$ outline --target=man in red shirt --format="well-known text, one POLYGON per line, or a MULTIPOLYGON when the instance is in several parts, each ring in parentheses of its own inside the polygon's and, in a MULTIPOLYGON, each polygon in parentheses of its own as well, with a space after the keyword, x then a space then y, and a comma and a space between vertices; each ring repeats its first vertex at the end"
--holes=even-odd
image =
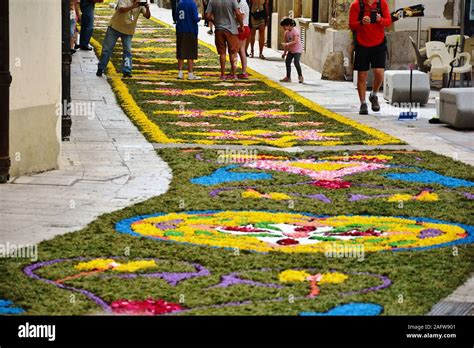
POLYGON ((355 36, 355 55, 354 70, 358 70, 358 80, 357 87, 361 104, 359 114, 364 115, 368 115, 368 109, 366 101, 366 87, 369 69, 373 69, 374 74, 373 89, 369 97, 373 111, 380 111, 377 94, 383 81, 386 56, 386 50, 385 29, 391 25, 391 17, 388 5, 386 0, 355 0, 352 4, 350 10, 349 25, 355 36))

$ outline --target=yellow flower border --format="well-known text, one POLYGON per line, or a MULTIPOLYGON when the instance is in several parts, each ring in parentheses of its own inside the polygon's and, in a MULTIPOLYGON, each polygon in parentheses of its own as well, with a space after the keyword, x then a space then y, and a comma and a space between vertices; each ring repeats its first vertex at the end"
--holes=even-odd
MULTIPOLYGON (((159 126, 150 120, 147 115, 143 112, 129 92, 128 88, 122 80, 111 62, 110 61, 107 67, 108 71, 108 77, 111 83, 113 89, 116 93, 122 107, 126 113, 139 127, 151 142, 162 143, 181 143, 183 140, 169 138, 159 127, 159 126)), ((101 57, 102 48, 101 44, 93 38, 91 38, 91 43, 96 50, 98 56, 101 57)))
MULTIPOLYGON (((337 252, 338 248, 353 247, 354 243, 350 241, 323 241, 319 243, 307 245, 303 244, 283 247, 269 245, 251 236, 229 234, 224 236, 220 232, 216 232, 211 226, 240 226, 244 224, 269 221, 273 223, 303 224, 308 221, 309 216, 302 213, 284 212, 248 211, 217 211, 208 216, 191 215, 184 213, 169 213, 157 216, 146 217, 131 224, 130 228, 138 235, 183 243, 189 243, 198 245, 264 252, 300 253, 337 252), (174 230, 182 233, 182 236, 165 236, 163 231, 155 227, 156 223, 166 222, 171 220, 184 220, 174 230), (199 230, 207 231, 207 234, 200 234, 199 230)), ((337 215, 324 218, 324 225, 336 228, 355 224, 362 225, 385 226, 390 235, 378 237, 363 237, 357 240, 357 245, 363 245, 364 252, 375 252, 394 249, 389 243, 406 243, 405 248, 417 248, 430 247, 455 241, 462 238, 467 232, 462 227, 444 222, 424 222, 418 226, 415 218, 406 218, 385 216, 337 215), (439 229, 443 234, 432 238, 424 239, 418 239, 417 234, 425 229, 439 229), (377 241, 379 237, 383 241, 377 241)))

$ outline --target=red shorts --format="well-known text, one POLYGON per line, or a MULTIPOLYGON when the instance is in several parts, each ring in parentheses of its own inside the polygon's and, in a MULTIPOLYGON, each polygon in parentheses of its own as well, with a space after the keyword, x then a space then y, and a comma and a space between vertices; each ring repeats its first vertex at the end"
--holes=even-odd
POLYGON ((242 30, 239 26, 239 32, 238 36, 240 41, 242 41, 247 40, 250 36, 251 31, 249 26, 244 26, 242 30))

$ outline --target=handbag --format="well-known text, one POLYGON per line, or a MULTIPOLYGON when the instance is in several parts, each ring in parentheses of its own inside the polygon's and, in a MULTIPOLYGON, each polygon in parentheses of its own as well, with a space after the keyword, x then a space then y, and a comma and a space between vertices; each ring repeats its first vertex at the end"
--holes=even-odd
POLYGON ((266 19, 266 16, 267 18, 265 7, 263 10, 257 9, 256 12, 251 13, 252 17, 256 20, 259 20, 266 19))

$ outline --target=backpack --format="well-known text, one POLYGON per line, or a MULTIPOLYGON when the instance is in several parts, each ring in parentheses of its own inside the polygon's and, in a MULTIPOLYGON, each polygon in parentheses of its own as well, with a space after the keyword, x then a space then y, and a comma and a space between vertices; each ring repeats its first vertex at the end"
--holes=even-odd
MULTIPOLYGON (((364 0, 359 0, 360 11, 359 16, 359 22, 362 22, 364 15, 365 9, 365 5, 364 0)), ((382 14, 382 3, 381 5, 382 0, 377 0, 377 12, 380 14, 382 14)), ((355 31, 353 31, 353 38, 354 42, 353 43, 356 48, 357 46, 357 40, 356 35, 357 37, 357 32, 355 31)), ((384 40, 385 44, 386 42, 386 37, 384 40)))
MULTIPOLYGON (((359 0, 360 10, 359 17, 359 21, 360 23, 363 19, 365 10, 365 5, 364 0, 359 0)), ((380 15, 382 12, 381 4, 381 0, 377 0, 377 10, 380 15)))

